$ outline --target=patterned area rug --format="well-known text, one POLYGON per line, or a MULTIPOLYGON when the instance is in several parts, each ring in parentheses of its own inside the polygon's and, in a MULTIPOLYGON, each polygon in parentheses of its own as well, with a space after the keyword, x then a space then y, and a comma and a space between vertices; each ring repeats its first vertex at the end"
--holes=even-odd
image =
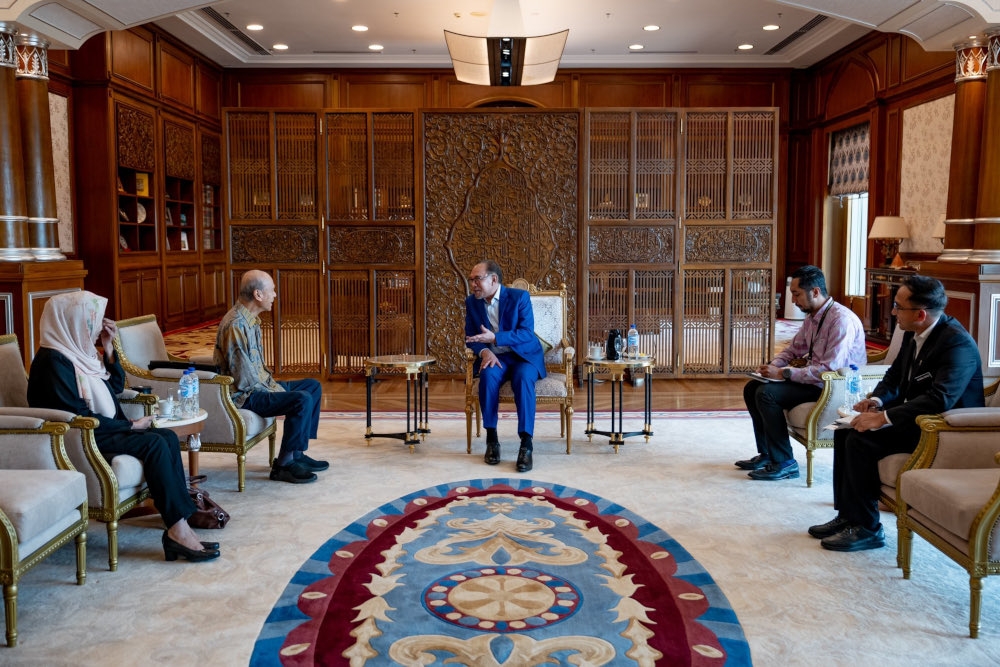
POLYGON ((527 665, 751 665, 749 648, 734 611, 709 574, 667 533, 624 508, 585 491, 520 479, 482 479, 447 484, 412 493, 371 512, 328 540, 296 573, 269 616, 254 647, 251 665, 468 665, 516 667, 527 665))

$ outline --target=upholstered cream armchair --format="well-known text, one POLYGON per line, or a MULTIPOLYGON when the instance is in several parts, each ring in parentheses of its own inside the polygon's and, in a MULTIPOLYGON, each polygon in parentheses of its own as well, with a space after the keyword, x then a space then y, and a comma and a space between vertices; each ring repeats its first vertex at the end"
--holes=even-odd
MULTIPOLYGON (((93 432, 99 422, 94 418, 78 416, 70 412, 27 407, 27 377, 24 372, 16 335, 0 336, 0 415, 29 415, 45 420, 67 422, 70 428, 64 437, 65 449, 73 466, 86 476, 89 517, 107 524, 109 569, 116 572, 118 563, 118 545, 117 534, 119 518, 150 496, 145 482, 142 461, 129 455, 117 455, 109 463, 98 449, 93 432)), ((120 402, 147 414, 156 400, 154 396, 138 394, 130 389, 119 396, 120 402)))
MULTIPOLYGON (((205 371, 198 371, 200 392, 200 407, 208 412, 208 417, 201 435, 201 452, 231 453, 237 456, 238 490, 242 492, 245 488, 245 465, 247 452, 264 438, 269 440, 269 465, 275 457, 276 425, 274 418, 264 418, 249 410, 237 408, 231 397, 232 377, 205 371)), ((168 354, 162 335, 154 315, 147 315, 118 322, 118 335, 113 343, 131 386, 152 386, 153 395, 167 396, 176 391, 183 369, 162 368, 149 371, 150 361, 186 361, 168 354)), ((182 441, 181 447, 187 450, 187 443, 182 441)))
POLYGON ((970 637, 977 638, 980 626, 982 577, 1000 573, 1000 399, 996 391, 991 397, 991 407, 955 409, 939 415, 925 415, 916 419, 922 430, 920 443, 899 474, 896 503, 898 533, 897 558, 905 579, 910 579, 912 534, 916 533, 968 571, 970 578, 970 637))
POLYGON ((39 417, 11 415, 0 415, 0 582, 3 586, 7 646, 16 647, 18 637, 17 618, 18 583, 23 574, 72 539, 76 543, 77 584, 84 585, 86 577, 86 532, 88 524, 87 489, 83 473, 74 470, 63 447, 63 436, 68 430, 67 424, 47 421, 39 417))
MULTIPOLYGON (((548 376, 536 382, 536 405, 558 405, 560 417, 560 437, 565 436, 567 454, 571 453, 572 422, 574 393, 573 370, 575 351, 568 337, 567 305, 568 299, 565 283, 557 290, 541 290, 522 279, 516 279, 511 285, 516 288, 528 290, 532 304, 535 332, 546 350, 546 341, 550 347, 543 353, 548 376)), ((476 436, 481 437, 481 417, 478 398, 479 377, 474 375, 475 356, 469 348, 465 348, 466 370, 466 394, 465 405, 467 433, 467 452, 471 453, 473 418, 476 426, 476 436)), ((500 389, 500 402, 509 404, 514 402, 513 392, 508 381, 500 389)))

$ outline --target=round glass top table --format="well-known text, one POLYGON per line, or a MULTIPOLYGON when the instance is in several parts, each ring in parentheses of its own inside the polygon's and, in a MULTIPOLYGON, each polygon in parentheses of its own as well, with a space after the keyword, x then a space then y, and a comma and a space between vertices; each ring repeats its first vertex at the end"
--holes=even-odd
POLYGON ((652 370, 655 364, 655 358, 648 356, 640 356, 636 358, 627 358, 612 360, 588 357, 583 360, 587 376, 587 424, 585 432, 591 441, 594 434, 609 436, 609 444, 614 447, 616 454, 621 445, 625 444, 625 438, 644 434, 646 443, 653 434, 651 422, 651 406, 652 370), (623 399, 622 395, 624 378, 627 370, 634 372, 641 368, 645 373, 644 390, 644 422, 642 430, 624 432, 623 419, 623 399), (596 372, 609 372, 611 392, 611 430, 598 430, 595 426, 595 403, 594 398, 595 376, 596 372))
POLYGON ((437 363, 433 356, 406 354, 376 356, 365 359, 366 391, 366 429, 365 438, 369 445, 371 439, 377 437, 401 439, 413 453, 416 444, 420 443, 430 431, 429 426, 428 381, 428 367, 437 363), (406 376, 406 431, 401 433, 374 433, 372 426, 372 388, 379 370, 403 372, 406 376))
POLYGON ((199 476, 199 453, 201 445, 200 436, 207 418, 207 413, 205 409, 199 408, 199 414, 191 417, 163 417, 156 414, 153 424, 154 428, 163 428, 171 430, 177 435, 183 449, 188 450, 189 478, 195 478, 199 476))

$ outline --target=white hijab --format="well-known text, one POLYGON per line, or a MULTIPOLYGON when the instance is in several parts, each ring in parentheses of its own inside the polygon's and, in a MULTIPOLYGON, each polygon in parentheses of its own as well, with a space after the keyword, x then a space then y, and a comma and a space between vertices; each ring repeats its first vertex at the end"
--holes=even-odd
POLYGON ((58 351, 69 359, 75 367, 77 385, 80 396, 94 413, 113 418, 116 413, 114 399, 105 382, 110 376, 105 368, 101 355, 94 344, 102 329, 107 299, 87 291, 75 291, 52 296, 45 304, 40 322, 40 346, 58 351))

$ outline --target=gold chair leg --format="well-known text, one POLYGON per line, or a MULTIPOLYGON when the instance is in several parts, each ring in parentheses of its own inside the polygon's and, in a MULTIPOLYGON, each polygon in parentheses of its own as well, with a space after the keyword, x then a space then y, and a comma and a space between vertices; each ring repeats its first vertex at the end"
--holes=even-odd
POLYGON ((238 478, 238 491, 243 492, 245 488, 245 475, 246 457, 245 453, 237 454, 238 478))
POLYGON ((980 627, 982 580, 980 576, 970 576, 970 618, 969 622, 970 638, 977 638, 980 627))
POLYGON ((807 488, 812 487, 813 483, 813 471, 814 453, 814 449, 808 448, 808 446, 806 451, 807 459, 807 488))
POLYGON ((77 585, 84 585, 86 581, 86 553, 87 533, 84 529, 75 539, 76 549, 77 571, 77 585))
POLYGON ((118 523, 117 518, 107 522, 108 543, 109 561, 109 569, 113 572, 117 570, 118 562, 118 523))
POLYGON ((473 406, 467 403, 465 408, 466 416, 467 447, 467 454, 471 454, 472 429, 473 411, 473 406))
POLYGON ((15 647, 17 643, 17 601, 18 587, 16 581, 9 584, 4 584, 4 603, 6 623, 6 642, 8 647, 15 647))
POLYGON ((566 432, 566 453, 567 455, 571 454, 572 424, 572 420, 573 410, 572 406, 567 406, 563 409, 565 410, 566 432))
POLYGON ((901 516, 898 522, 897 547, 897 558, 899 566, 903 571, 903 579, 909 579, 911 571, 911 554, 913 534, 911 529, 906 524, 905 519, 901 516))
POLYGON ((269 437, 269 458, 268 465, 272 466, 275 458, 276 438, 276 429, 269 437))

